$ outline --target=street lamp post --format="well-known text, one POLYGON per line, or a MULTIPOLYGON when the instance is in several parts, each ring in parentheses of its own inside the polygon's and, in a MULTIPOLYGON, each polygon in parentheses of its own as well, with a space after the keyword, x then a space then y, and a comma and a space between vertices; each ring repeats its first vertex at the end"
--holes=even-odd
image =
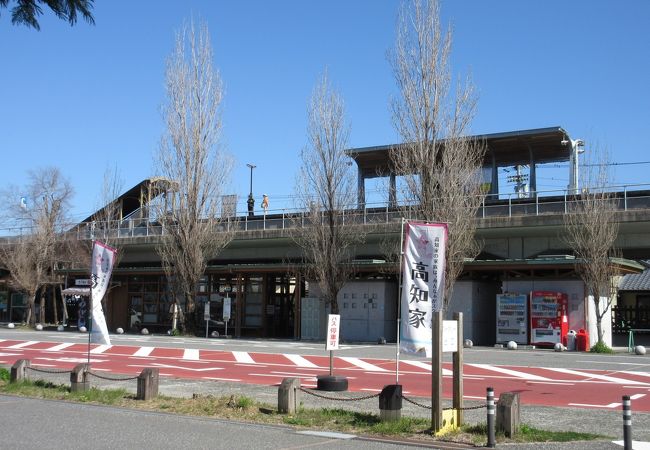
POLYGON ((257 166, 249 163, 247 165, 250 169, 250 190, 249 195, 247 201, 248 213, 249 217, 254 215, 254 206, 255 202, 252 190, 253 170, 257 166))

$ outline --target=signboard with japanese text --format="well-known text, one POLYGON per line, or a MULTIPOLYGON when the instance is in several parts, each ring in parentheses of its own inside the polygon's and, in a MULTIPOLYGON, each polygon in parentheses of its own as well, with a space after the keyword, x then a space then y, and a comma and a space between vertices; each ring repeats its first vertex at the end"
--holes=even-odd
POLYGON ((328 317, 327 327, 327 331, 326 350, 338 350, 339 348, 340 319, 340 315, 329 314, 328 317))
POLYGON ((231 298, 227 297, 223 299, 223 320, 229 320, 231 315, 231 298))
POLYGON ((447 225, 410 222, 406 222, 405 227, 405 236, 403 246, 401 307, 400 350, 407 353, 424 354, 431 358, 432 346, 432 321, 433 313, 441 310, 443 306, 444 279, 445 265, 445 254, 447 239, 447 225))
POLYGON ((442 345, 442 352, 454 352, 458 351, 458 322, 455 320, 443 320, 442 345))
POLYGON ((210 310, 210 302, 208 301, 206 301, 204 305, 204 320, 210 320, 211 315, 210 310))

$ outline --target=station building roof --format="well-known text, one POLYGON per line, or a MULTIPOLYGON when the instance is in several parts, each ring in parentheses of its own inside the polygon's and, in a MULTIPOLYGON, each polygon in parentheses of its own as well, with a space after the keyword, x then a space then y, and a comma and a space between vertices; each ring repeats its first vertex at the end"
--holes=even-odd
MULTIPOLYGON (((498 166, 525 165, 533 161, 537 164, 568 161, 570 157, 571 149, 569 134, 562 128, 556 125, 555 127, 542 128, 469 136, 468 139, 480 142, 484 142, 487 147, 484 162, 484 167, 498 166)), ((398 147, 402 144, 393 144, 378 146, 348 149, 346 153, 355 160, 362 175, 366 178, 377 177, 392 172, 389 151, 394 148, 398 147)), ((438 142, 444 147, 444 139, 438 142)))

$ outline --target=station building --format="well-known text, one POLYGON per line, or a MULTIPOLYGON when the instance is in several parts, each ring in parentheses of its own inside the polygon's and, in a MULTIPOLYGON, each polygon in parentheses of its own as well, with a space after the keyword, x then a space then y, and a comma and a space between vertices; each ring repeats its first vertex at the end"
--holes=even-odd
MULTIPOLYGON (((481 255, 466 264, 456 284, 447 314, 463 311, 465 336, 478 345, 491 345, 498 342, 497 297, 509 293, 528 295, 537 291, 560 292, 566 295, 568 327, 588 330, 595 342, 595 315, 582 283, 576 272, 576 261, 562 240, 563 216, 578 187, 574 176, 566 192, 543 195, 537 188, 537 170, 541 165, 569 162, 571 173, 577 168, 577 147, 561 126, 475 136, 487 146, 484 166, 486 199, 479 211, 477 237, 484 243, 481 255), (519 185, 515 195, 500 195, 499 170, 506 167, 526 170, 527 186, 519 185)), ((225 249, 209 261, 206 271, 196 288, 197 309, 201 315, 206 301, 210 304, 209 331, 241 337, 306 339, 324 339, 324 327, 327 310, 320 299, 318 284, 303 277, 300 270, 301 252, 291 237, 291 232, 302 212, 271 213, 260 215, 233 217, 232 224, 237 230, 234 238, 225 249), (224 302, 231 304, 230 320, 223 321, 224 302)), ((342 322, 341 335, 342 340, 375 342, 383 338, 390 342, 396 340, 399 287, 399 265, 387 259, 383 249, 387 242, 399 243, 401 222, 396 193, 397 177, 390 165, 389 146, 349 149, 348 154, 356 162, 358 181, 358 207, 348 213, 356 222, 368 225, 366 240, 355 247, 355 275, 339 293, 338 300, 342 322), (365 193, 367 179, 380 176, 388 178, 388 202, 382 207, 368 207, 365 193)), ((136 331, 144 327, 155 333, 170 330, 172 300, 156 249, 163 228, 151 218, 151 204, 170 187, 168 179, 152 178, 141 182, 116 199, 115 226, 108 229, 98 228, 92 215, 73 228, 78 239, 108 239, 119 244, 120 258, 113 272, 112 285, 105 298, 105 311, 109 328, 136 331)), ((15 320, 21 311, 20 293, 11 293, 6 284, 0 284, 0 320, 15 320)), ((650 210, 650 193, 624 192, 626 205, 641 210, 650 210)), ((86 306, 82 297, 67 295, 71 327, 76 326, 86 306)), ((89 275, 80 269, 60 270, 67 289, 83 283, 89 275)), ((641 272, 643 267, 630 259, 612 260, 623 275, 641 272)), ((650 236, 646 236, 641 244, 628 253, 632 259, 650 258, 650 236)), ((612 318, 608 315, 603 320, 607 343, 612 344, 612 318)), ((647 214, 629 226, 632 233, 649 222, 647 214)))

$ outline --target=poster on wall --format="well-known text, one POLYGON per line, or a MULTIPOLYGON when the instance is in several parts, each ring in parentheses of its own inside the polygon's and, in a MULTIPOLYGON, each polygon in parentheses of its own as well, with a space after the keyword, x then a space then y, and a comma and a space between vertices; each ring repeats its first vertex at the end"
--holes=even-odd
POLYGON ((496 339, 497 343, 505 343, 511 341, 521 344, 528 344, 528 298, 527 294, 509 293, 497 295, 497 318, 496 339))

